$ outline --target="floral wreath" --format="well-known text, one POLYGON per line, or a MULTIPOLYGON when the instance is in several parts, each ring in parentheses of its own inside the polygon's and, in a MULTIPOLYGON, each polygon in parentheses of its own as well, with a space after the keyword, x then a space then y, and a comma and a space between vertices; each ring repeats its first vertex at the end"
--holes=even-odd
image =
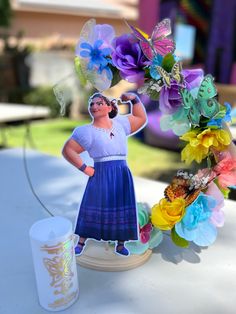
POLYGON ((185 171, 178 171, 171 184, 166 187, 164 197, 150 209, 144 204, 138 204, 139 227, 140 238, 138 242, 128 243, 127 245, 131 253, 141 254, 149 248, 153 248, 161 243, 163 230, 170 230, 171 238, 176 245, 188 248, 190 241, 200 246, 208 246, 214 242, 217 236, 217 228, 224 225, 224 214, 222 210, 230 188, 236 185, 236 155, 229 130, 225 123, 231 121, 231 106, 227 102, 223 105, 218 102, 216 89, 213 77, 209 74, 204 76, 202 69, 183 69, 180 61, 175 54, 175 43, 170 36, 171 32, 170 19, 165 19, 156 25, 151 36, 127 23, 130 33, 116 37, 112 25, 98 25, 95 20, 91 19, 83 26, 76 49, 75 65, 76 71, 82 85, 89 81, 98 91, 103 91, 115 85, 122 79, 138 85, 138 93, 145 94, 154 100, 159 99, 159 108, 162 113, 161 122, 161 127, 164 131, 170 129, 183 140, 186 144, 181 153, 181 159, 189 164, 193 161, 200 163, 206 158, 208 167, 201 169, 194 175, 185 171))

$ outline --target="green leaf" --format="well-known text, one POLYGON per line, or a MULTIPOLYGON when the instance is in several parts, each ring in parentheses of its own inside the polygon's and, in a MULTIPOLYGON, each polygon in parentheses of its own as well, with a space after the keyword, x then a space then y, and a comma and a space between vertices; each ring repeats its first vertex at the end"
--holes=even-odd
POLYGON ((160 92, 158 92, 155 90, 151 90, 149 89, 147 94, 148 94, 149 97, 153 100, 158 100, 159 98, 160 92))
POLYGON ((188 248, 189 246, 189 242, 186 240, 182 238, 176 233, 175 228, 172 228, 171 233, 171 238, 174 243, 178 246, 184 248, 188 248))
POLYGON ((228 199, 229 197, 230 189, 228 188, 225 189, 220 186, 217 178, 215 181, 214 179, 214 182, 220 190, 222 193, 225 199, 228 199))
POLYGON ((113 66, 111 65, 109 65, 109 66, 112 71, 113 76, 111 84, 110 88, 111 87, 112 87, 119 83, 121 79, 119 70, 113 66))
POLYGON ((212 164, 211 163, 211 159, 209 155, 207 158, 207 167, 210 168, 211 168, 212 164))
POLYGON ((87 81, 85 77, 81 68, 80 60, 79 57, 76 56, 74 60, 75 68, 77 74, 81 84, 84 87, 86 85, 87 81))
POLYGON ((150 79, 151 77, 150 72, 150 68, 149 67, 145 67, 144 69, 145 73, 145 78, 150 79))
POLYGON ((174 56, 170 53, 169 53, 165 55, 162 61, 162 65, 161 65, 164 70, 165 70, 169 73, 170 73, 172 68, 176 61, 175 62, 174 56))

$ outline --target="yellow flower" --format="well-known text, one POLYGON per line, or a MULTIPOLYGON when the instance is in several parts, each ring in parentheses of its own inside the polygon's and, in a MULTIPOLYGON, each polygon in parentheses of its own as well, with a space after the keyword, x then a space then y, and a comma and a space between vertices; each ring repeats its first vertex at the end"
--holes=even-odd
POLYGON ((226 130, 220 129, 215 129, 213 130, 209 128, 199 133, 199 129, 192 130, 184 134, 180 139, 185 140, 183 141, 190 142, 186 146, 181 153, 181 159, 189 164, 194 160, 199 163, 205 158, 207 157, 211 148, 220 151, 225 150, 230 143, 231 142, 230 135, 226 130))
POLYGON ((162 198, 159 203, 153 206, 151 210, 151 221, 154 226, 162 230, 167 230, 172 229, 175 224, 180 221, 185 213, 185 200, 182 198, 176 198, 174 201, 170 202, 165 198, 162 198))

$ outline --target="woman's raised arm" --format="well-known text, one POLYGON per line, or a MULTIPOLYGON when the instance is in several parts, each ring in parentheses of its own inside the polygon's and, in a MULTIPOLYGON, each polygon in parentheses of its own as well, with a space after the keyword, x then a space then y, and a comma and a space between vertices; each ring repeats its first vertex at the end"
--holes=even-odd
POLYGON ((145 126, 147 122, 147 117, 145 108, 138 96, 132 93, 125 93, 121 95, 121 101, 126 102, 130 101, 132 105, 132 112, 128 117, 131 127, 131 133, 132 133, 136 132, 145 126))

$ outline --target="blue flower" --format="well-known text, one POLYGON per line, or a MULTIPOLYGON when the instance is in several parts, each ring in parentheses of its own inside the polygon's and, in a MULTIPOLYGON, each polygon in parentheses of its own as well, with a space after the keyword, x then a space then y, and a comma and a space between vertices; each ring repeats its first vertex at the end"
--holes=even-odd
POLYGON ((196 244, 200 246, 207 246, 211 244, 215 241, 217 235, 217 231, 215 226, 211 223, 210 218, 216 205, 216 201, 210 196, 200 193, 197 199, 190 205, 186 208, 186 212, 183 218, 180 222, 175 225, 175 229, 177 233, 180 237, 185 239, 189 241, 193 241, 196 244))
POLYGON ((160 77, 159 73, 157 69, 157 66, 161 66, 163 58, 163 56, 157 54, 154 58, 153 57, 152 63, 150 67, 150 74, 152 78, 156 80, 160 79, 160 77))
POLYGON ((103 46, 103 40, 99 39, 95 41, 93 46, 87 42, 85 42, 81 43, 80 48, 85 49, 80 51, 80 56, 84 58, 88 58, 90 59, 87 67, 89 71, 95 68, 99 68, 100 71, 103 71, 108 65, 110 61, 106 58, 111 55, 111 49, 109 48, 101 48, 102 44, 103 46))
POLYGON ((98 74, 102 74, 103 71, 105 71, 107 76, 108 80, 112 80, 113 76, 112 70, 110 68, 108 64, 112 64, 111 60, 106 60, 108 61, 107 65, 103 66, 105 65, 100 64, 98 71, 98 74))
POLYGON ((220 128, 222 127, 222 123, 223 121, 226 122, 231 122, 231 105, 229 103, 225 102, 224 104, 226 108, 225 116, 223 118, 215 119, 211 119, 207 124, 207 126, 217 126, 215 127, 220 128))

